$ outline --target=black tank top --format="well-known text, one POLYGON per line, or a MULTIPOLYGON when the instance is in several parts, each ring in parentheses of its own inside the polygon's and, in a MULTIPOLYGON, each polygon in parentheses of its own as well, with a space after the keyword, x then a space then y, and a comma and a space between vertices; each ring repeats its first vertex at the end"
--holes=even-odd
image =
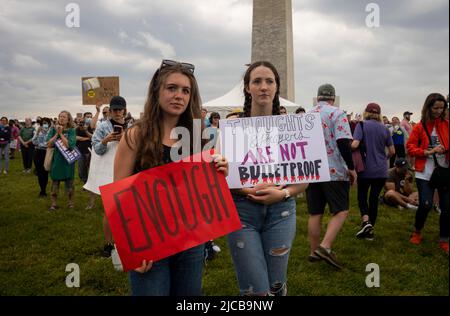
MULTIPOLYGON (((172 162, 170 155, 170 154, 172 147, 171 147, 164 145, 163 146, 163 155, 162 159, 163 161, 163 165, 168 164, 172 162)), ((143 171, 147 170, 149 168, 144 168, 136 163, 133 174, 136 174, 143 171)))

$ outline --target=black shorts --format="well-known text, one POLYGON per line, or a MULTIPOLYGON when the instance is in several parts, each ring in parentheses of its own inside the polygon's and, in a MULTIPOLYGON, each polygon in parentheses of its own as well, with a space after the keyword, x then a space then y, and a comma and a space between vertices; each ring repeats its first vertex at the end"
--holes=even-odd
POLYGON ((331 213, 335 215, 343 211, 349 211, 349 200, 350 182, 346 181, 330 181, 332 182, 314 183, 310 183, 306 191, 309 215, 321 215, 324 213, 327 202, 331 213))

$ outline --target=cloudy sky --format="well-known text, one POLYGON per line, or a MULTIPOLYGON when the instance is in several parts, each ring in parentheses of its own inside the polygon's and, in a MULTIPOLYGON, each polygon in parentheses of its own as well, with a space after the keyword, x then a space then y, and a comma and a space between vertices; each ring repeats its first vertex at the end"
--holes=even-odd
MULTIPOLYGON (((73 1, 80 7, 80 28, 66 27, 66 7, 71 1, 52 0, 1 0, 0 5, 0 95, 1 99, 0 114, 13 118, 42 115, 55 116, 61 109, 68 109, 74 113, 89 109, 81 105, 81 76, 120 76, 121 92, 130 105, 129 110, 137 117, 142 109, 149 80, 163 58, 191 62, 196 65, 196 74, 204 102, 217 98, 230 90, 240 81, 251 54, 252 0, 105 0, 73 1)), ((373 0, 380 7, 380 26, 372 29, 366 25, 366 6, 372 1, 358 0, 293 0, 294 51, 296 103, 309 109, 319 85, 326 82, 333 83, 341 97, 341 108, 360 114, 366 104, 372 101, 378 102, 387 116, 400 115, 408 109, 417 114, 412 119, 418 119, 420 110, 427 95, 432 92, 449 93, 449 0, 373 0)))

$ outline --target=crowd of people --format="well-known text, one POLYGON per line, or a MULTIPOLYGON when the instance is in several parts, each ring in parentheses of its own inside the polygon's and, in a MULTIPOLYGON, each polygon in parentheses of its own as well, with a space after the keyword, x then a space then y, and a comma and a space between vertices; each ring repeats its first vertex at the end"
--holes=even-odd
MULTIPOLYGON (((416 218, 409 242, 418 246, 424 238, 421 232, 434 205, 440 211, 440 231, 439 246, 448 256, 448 219, 449 197, 448 184, 435 180, 437 171, 448 173, 449 161, 448 101, 442 94, 432 93, 425 99, 419 123, 413 124, 411 120, 412 112, 406 111, 401 122, 397 116, 390 119, 382 116, 382 107, 376 103, 369 103, 361 115, 348 114, 335 105, 336 91, 332 84, 323 84, 317 90, 317 105, 310 110, 321 115, 330 175, 329 182, 291 185, 259 184, 254 187, 231 191, 243 228, 228 235, 228 244, 235 268, 241 295, 274 296, 287 295, 287 272, 290 252, 296 232, 296 196, 305 193, 309 213, 308 234, 310 245, 309 262, 323 261, 338 269, 343 269, 333 245, 347 219, 350 207, 349 201, 351 185, 357 184, 357 197, 361 218, 361 228, 354 233, 356 238, 373 240, 380 202, 402 209, 410 209, 416 211, 416 218), (331 215, 325 233, 321 232, 324 213, 328 204, 331 215), (361 155, 363 163, 355 161, 355 151, 361 155)), ((163 60, 150 82, 142 119, 135 121, 127 112, 125 99, 119 96, 113 97, 108 108, 97 103, 95 116, 89 112, 74 120, 69 112, 61 111, 57 119, 38 118, 34 126, 28 117, 22 127, 15 121, 2 117, 0 128, 0 168, 6 176, 9 170, 9 160, 20 146, 23 162, 23 173, 30 173, 34 161, 39 187, 39 197, 46 198, 48 178, 52 179, 50 205, 52 213, 58 209, 57 200, 60 182, 64 182, 69 208, 74 208, 74 188, 75 164, 68 162, 58 149, 62 145, 71 150, 78 148, 78 176, 83 183, 88 182, 90 163, 93 152, 100 157, 111 151, 115 151, 114 182, 145 170, 172 162, 170 153, 177 140, 170 138, 171 132, 175 127, 185 127, 193 134, 194 119, 203 119, 202 128, 209 128, 210 140, 220 140, 219 126, 220 114, 213 112, 208 118, 206 109, 202 108, 200 94, 192 64, 163 60), (50 169, 45 168, 48 148, 55 148, 53 155, 50 169)), ((201 245, 156 262, 142 261, 142 266, 128 274, 133 295, 165 295, 184 296, 201 295, 201 288, 206 245, 201 245)), ((262 61, 251 64, 244 75, 244 89, 245 101, 242 108, 229 112, 227 119, 288 114, 285 108, 280 105, 280 78, 275 67, 269 62, 262 61)), ((105 239, 104 256, 110 256, 114 243, 107 219, 103 218, 103 228, 105 239)), ((216 155, 215 164, 218 171, 228 175, 228 163, 225 156, 216 155)), ((87 209, 93 209, 96 194, 88 191, 90 195, 87 209)), ((294 112, 298 115, 307 112, 301 107, 294 112)))

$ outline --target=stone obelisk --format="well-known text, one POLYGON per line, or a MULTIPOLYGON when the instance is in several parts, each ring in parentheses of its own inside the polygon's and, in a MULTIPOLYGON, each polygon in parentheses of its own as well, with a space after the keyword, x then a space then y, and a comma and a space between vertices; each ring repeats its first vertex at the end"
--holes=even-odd
POLYGON ((264 60, 268 61, 274 64, 278 71, 281 79, 281 97, 289 100, 295 103, 294 74, 293 47, 292 9, 292 0, 253 0, 253 20, 252 43, 252 62, 264 60))

